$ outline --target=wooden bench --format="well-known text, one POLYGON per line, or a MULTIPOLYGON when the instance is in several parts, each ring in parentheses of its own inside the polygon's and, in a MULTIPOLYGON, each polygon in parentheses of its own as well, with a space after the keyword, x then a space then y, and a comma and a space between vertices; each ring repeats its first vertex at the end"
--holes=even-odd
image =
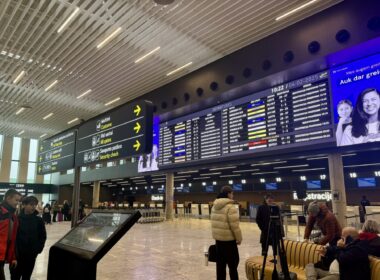
MULTIPOLYGON (((293 272, 297 274, 297 279, 300 280, 306 279, 305 270, 305 266, 310 263, 315 263, 320 260, 320 256, 316 251, 323 246, 310 243, 294 241, 290 240, 284 240, 284 246, 286 251, 286 255, 289 268, 289 271, 293 272)), ((255 256, 247 259, 245 263, 246 275, 248 280, 258 280, 261 272, 262 265, 263 261, 263 256, 255 256)), ((380 279, 380 259, 374 257, 370 257, 371 279, 376 280, 380 279)), ((265 269, 265 279, 271 279, 271 274, 273 270, 273 263, 267 262, 265 269)), ((272 259, 272 256, 268 256, 267 260, 268 259, 272 259)))

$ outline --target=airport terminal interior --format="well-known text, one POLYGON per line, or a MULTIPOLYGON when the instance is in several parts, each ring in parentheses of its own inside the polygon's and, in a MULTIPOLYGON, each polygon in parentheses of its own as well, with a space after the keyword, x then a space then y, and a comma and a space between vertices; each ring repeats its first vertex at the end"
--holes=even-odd
MULTIPOLYGON (((46 223, 47 239, 44 249, 38 256, 31 279, 145 279, 160 280, 167 279, 216 280, 216 263, 207 259, 208 247, 214 243, 211 227, 211 215, 214 201, 227 184, 233 191, 234 209, 238 213, 243 240, 239 247, 239 279, 257 280, 262 266, 260 232, 255 215, 269 193, 281 210, 281 223, 286 244, 299 244, 303 241, 309 203, 315 201, 326 204, 341 225, 360 229, 365 219, 380 220, 380 2, 371 0, 249 0, 32 0, 0 0, 0 200, 9 189, 15 189, 24 196, 34 196, 40 201, 36 208, 46 223), (366 198, 369 202, 364 213, 360 203, 366 198)), ((290 270, 297 271, 298 279, 306 279, 301 261, 295 261, 288 255, 305 249, 306 245, 296 245, 286 251, 290 270)), ((371 259, 371 279, 380 279, 380 260, 371 259)), ((265 274, 273 270, 273 263, 266 262, 265 274)), ((5 276, 10 279, 9 268, 5 265, 5 276)), ((267 259, 273 259, 273 251, 269 250, 267 259)))

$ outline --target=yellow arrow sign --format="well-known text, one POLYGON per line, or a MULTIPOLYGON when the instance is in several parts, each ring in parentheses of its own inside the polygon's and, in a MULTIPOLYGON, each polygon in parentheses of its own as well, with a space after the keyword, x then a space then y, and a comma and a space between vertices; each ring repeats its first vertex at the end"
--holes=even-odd
POLYGON ((140 126, 139 122, 136 122, 136 124, 134 128, 135 132, 138 133, 139 133, 139 132, 141 128, 141 124, 140 126))
POLYGON ((137 139, 135 143, 133 146, 137 152, 139 149, 141 144, 140 143, 137 139))
POLYGON ((136 105, 134 110, 134 114, 135 112, 136 116, 140 116, 139 115, 141 111, 141 107, 138 105, 136 105))
POLYGON ((39 157, 39 161, 41 162, 42 161, 42 157, 39 157))
POLYGON ((38 167, 39 172, 41 172, 41 166, 38 167))

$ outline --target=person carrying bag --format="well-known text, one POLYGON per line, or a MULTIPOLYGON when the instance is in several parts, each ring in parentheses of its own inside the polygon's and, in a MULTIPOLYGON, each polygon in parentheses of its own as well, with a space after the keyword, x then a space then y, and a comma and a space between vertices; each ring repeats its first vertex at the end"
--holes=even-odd
MULTIPOLYGON (((237 245, 240 245, 242 241, 242 234, 239 225, 239 214, 237 209, 234 204, 232 187, 228 186, 224 186, 214 203, 211 212, 211 219, 212 235, 216 242, 215 244, 216 252, 216 260, 217 280, 226 280, 226 267, 228 264, 230 279, 233 280, 238 280, 238 272, 237 270, 239 262, 239 254, 237 245)), ((210 259, 210 252, 209 254, 209 261, 210 259)))

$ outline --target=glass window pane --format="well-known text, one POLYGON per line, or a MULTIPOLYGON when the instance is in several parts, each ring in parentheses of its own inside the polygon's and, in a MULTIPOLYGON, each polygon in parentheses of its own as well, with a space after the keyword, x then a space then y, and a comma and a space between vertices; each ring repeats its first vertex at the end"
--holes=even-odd
POLYGON ((30 139, 29 156, 29 162, 36 162, 37 160, 37 154, 38 144, 38 140, 36 139, 30 139))
POLYGON ((18 176, 19 166, 19 162, 17 161, 13 161, 11 162, 10 175, 10 182, 17 182, 18 176))
POLYGON ((3 148, 2 150, 3 146, 3 135, 0 135, 0 160, 2 157, 2 152, 3 148))
POLYGON ((33 183, 35 182, 36 174, 36 164, 37 163, 31 162, 28 163, 27 178, 27 183, 33 183))
POLYGON ((51 174, 45 174, 43 178, 43 183, 46 184, 50 184, 51 182, 51 174))
POLYGON ((83 172, 87 171, 87 166, 82 166, 81 169, 82 173, 83 172))
POLYGON ((73 174, 74 173, 74 169, 69 169, 68 171, 67 169, 67 174, 73 174))
POLYGON ((21 138, 19 137, 13 137, 13 141, 12 154, 12 160, 19 160, 20 158, 21 142, 21 138))

